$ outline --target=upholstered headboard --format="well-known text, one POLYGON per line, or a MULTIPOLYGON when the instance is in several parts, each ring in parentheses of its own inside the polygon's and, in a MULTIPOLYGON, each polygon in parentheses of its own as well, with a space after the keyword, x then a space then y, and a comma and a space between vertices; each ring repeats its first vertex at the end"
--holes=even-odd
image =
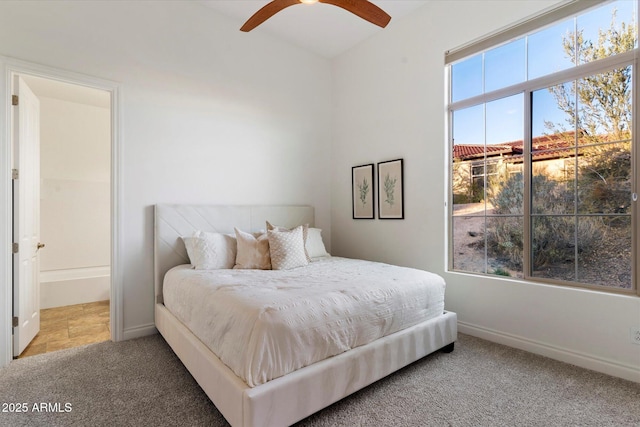
POLYGON ((265 229, 267 220, 273 224, 288 227, 292 227, 302 224, 314 225, 314 208, 310 206, 264 206, 222 205, 155 205, 154 250, 154 275, 156 302, 162 302, 162 281, 167 271, 177 265, 190 263, 181 236, 191 236, 193 232, 199 230, 234 234, 234 226, 244 231, 256 231, 265 229))

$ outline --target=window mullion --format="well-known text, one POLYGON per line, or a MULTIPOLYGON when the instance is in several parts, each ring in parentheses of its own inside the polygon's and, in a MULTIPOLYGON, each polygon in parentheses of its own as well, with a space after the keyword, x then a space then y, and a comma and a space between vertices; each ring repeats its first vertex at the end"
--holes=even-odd
POLYGON ((579 283, 579 270, 578 266, 579 262, 579 231, 579 205, 578 194, 579 159, 579 139, 580 137, 578 132, 580 116, 579 115, 579 106, 580 108, 578 93, 580 80, 575 80, 573 83, 575 88, 574 93, 575 117, 576 119, 574 125, 574 175, 573 179, 574 199, 574 274, 575 276, 574 281, 579 283))
MULTIPOLYGON (((487 229, 488 225, 487 214, 487 178, 486 174, 487 154, 487 106, 486 102, 483 106, 483 130, 484 146, 483 169, 483 181, 484 217, 484 230, 483 234, 484 244, 484 273, 489 274, 488 251, 488 242, 487 229)), ((484 54, 483 56, 483 62, 484 60, 484 54)), ((483 71, 484 69, 484 63, 483 65, 483 71)), ((483 80, 483 86, 484 84, 484 78, 483 80)))
MULTIPOLYGON (((540 89, 589 76, 601 72, 608 71, 613 68, 623 67, 632 64, 635 59, 638 55, 638 47, 636 49, 592 62, 580 65, 576 67, 560 71, 556 73, 519 83, 503 88, 471 97, 449 104, 450 110, 457 110, 503 98, 528 90, 534 91, 540 89)), ((483 85, 485 79, 483 70, 483 85)))
MULTIPOLYGON (((631 162, 632 178, 631 191, 632 191, 631 222, 631 237, 632 247, 631 254, 632 258, 631 275, 631 283, 637 295, 640 296, 640 285, 639 281, 640 269, 638 266, 640 259, 640 220, 639 204, 637 200, 637 195, 640 190, 637 183, 640 179, 640 149, 637 130, 640 122, 637 118, 637 108, 640 103, 640 91, 639 87, 640 83, 638 60, 640 47, 640 25, 636 25, 636 48, 633 50, 634 54, 634 60, 632 66, 632 113, 631 156, 631 162)), ((640 10, 640 0, 638 3, 636 11, 640 10)))
POLYGON ((531 195, 532 175, 531 152, 532 126, 532 111, 533 95, 532 91, 528 90, 524 92, 523 103, 524 118, 523 169, 523 183, 524 187, 523 208, 523 260, 522 258, 524 279, 531 278, 533 274, 531 269, 533 264, 532 259, 533 253, 532 248, 532 242, 531 195))

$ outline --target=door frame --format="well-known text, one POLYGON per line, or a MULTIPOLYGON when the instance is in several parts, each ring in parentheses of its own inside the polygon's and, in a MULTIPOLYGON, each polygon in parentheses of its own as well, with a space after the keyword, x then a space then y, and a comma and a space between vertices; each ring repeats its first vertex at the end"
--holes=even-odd
POLYGON ((119 83, 77 73, 44 66, 6 57, 0 56, 0 125, 4 132, 0 131, 0 198, 2 202, 0 210, 0 367, 8 365, 13 358, 12 354, 13 280, 12 267, 13 263, 12 244, 13 217, 12 206, 12 188, 11 171, 12 167, 11 116, 11 108, 12 80, 14 75, 29 75, 107 91, 111 94, 111 228, 110 325, 112 341, 119 341, 123 340, 123 302, 121 250, 121 220, 122 216, 121 167, 121 126, 120 87, 119 83))

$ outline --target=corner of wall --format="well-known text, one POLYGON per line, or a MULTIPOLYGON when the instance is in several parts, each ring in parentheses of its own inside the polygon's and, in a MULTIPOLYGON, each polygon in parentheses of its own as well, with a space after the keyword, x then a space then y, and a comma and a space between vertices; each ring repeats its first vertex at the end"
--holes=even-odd
POLYGON ((11 188, 11 157, 9 116, 10 112, 6 106, 10 105, 9 98, 11 88, 10 75, 4 57, 0 56, 0 193, 1 207, 0 212, 0 259, 0 285, 0 307, 0 368, 9 364, 12 359, 12 336, 11 332, 12 302, 12 289, 11 262, 13 257, 9 250, 10 245, 4 242, 11 242, 11 211, 12 207, 11 188))

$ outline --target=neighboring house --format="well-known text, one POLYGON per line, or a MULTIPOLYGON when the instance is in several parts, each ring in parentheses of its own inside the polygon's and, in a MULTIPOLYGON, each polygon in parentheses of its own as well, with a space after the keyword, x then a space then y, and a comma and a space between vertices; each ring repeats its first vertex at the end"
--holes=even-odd
MULTIPOLYGON (((497 178, 522 171, 524 144, 522 140, 488 145, 457 144, 453 146, 453 190, 455 202, 460 203, 476 202, 484 199, 485 175, 488 181, 493 177, 497 178)), ((560 134, 546 135, 533 138, 531 149, 534 170, 560 180, 572 176, 575 166, 574 158, 576 153, 573 131, 560 134)))

